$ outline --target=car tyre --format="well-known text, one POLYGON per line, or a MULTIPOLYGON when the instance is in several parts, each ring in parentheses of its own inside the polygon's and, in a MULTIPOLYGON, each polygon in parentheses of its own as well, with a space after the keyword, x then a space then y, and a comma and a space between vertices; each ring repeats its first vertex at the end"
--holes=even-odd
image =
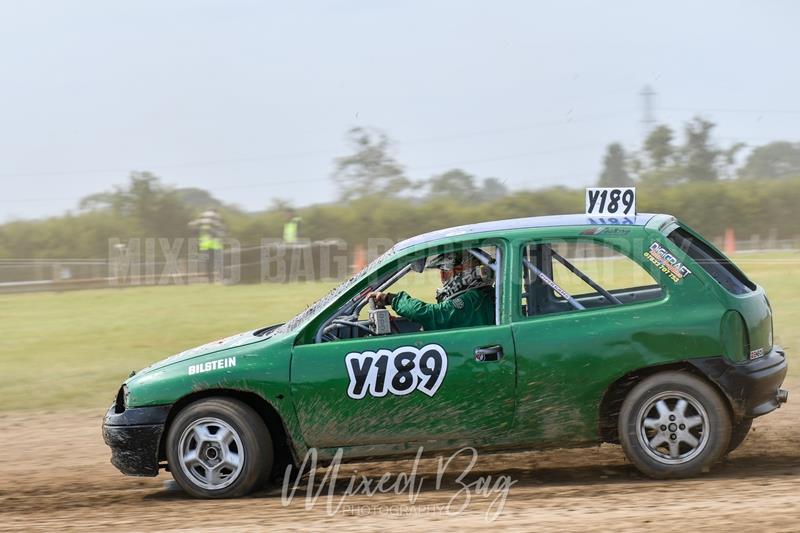
POLYGON ((619 437, 626 456, 640 471, 650 477, 658 479, 688 477, 705 472, 727 452, 731 438, 731 419, 726 402, 711 385, 702 379, 687 372, 665 371, 644 379, 627 394, 621 409, 618 424, 619 437))
POLYGON ((166 454, 171 473, 180 487, 192 496, 199 498, 233 498, 245 495, 261 486, 270 474, 274 457, 271 436, 261 417, 249 406, 237 400, 228 398, 208 398, 190 404, 180 411, 170 426, 166 443, 166 454))

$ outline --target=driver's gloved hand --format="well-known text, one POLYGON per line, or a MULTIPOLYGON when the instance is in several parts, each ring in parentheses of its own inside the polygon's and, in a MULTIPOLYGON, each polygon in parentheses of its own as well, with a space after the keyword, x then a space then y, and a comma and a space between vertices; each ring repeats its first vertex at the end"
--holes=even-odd
POLYGON ((370 293, 369 298, 374 299, 375 305, 378 307, 382 307, 386 305, 390 305, 394 298, 395 294, 386 292, 376 292, 378 291, 370 293))

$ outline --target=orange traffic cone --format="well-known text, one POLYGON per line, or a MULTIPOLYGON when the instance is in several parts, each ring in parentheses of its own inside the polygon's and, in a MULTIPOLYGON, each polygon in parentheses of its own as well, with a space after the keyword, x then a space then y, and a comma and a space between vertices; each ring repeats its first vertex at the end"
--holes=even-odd
POLYGON ((353 262, 351 266, 352 272, 354 274, 359 272, 367 266, 367 260, 365 248, 360 244, 355 247, 353 255, 353 262))
POLYGON ((724 252, 729 255, 736 253, 736 249, 735 234, 733 228, 727 228, 725 232, 724 241, 724 252))

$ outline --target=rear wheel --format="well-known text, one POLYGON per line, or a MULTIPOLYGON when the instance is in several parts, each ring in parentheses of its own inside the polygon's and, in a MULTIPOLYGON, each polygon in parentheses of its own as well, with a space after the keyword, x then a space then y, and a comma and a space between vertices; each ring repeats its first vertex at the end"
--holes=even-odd
POLYGON ((242 496, 257 488, 269 475, 273 460, 272 440, 263 421, 255 411, 244 403, 228 398, 208 398, 188 405, 176 417, 170 427, 166 444, 167 457, 171 472, 176 482, 190 495, 201 498, 226 498, 242 496))
POLYGON ((731 437, 731 422, 727 407, 720 395, 708 383, 693 375, 681 372, 670 371, 656 374, 645 379, 634 388, 625 399, 620 412, 618 429, 621 443, 628 459, 641 471, 652 478, 687 477, 706 471, 727 451, 731 437))

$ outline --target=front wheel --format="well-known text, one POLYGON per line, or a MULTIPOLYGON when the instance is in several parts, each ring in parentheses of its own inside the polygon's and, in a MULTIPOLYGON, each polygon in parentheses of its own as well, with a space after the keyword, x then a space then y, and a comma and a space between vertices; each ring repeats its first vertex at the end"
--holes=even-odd
POLYGON ((641 471, 652 478, 689 477, 706 471, 727 451, 731 437, 731 419, 725 402, 709 384, 696 376, 684 372, 667 371, 650 376, 634 387, 624 400, 620 414, 618 427, 620 440, 627 457, 641 471))
POLYGON ((272 440, 263 421, 255 411, 244 403, 228 398, 209 398, 189 404, 177 415, 170 427, 166 444, 166 451, 170 470, 176 482, 190 495, 200 498, 228 498, 242 496, 257 488, 269 475, 273 460, 272 440))

